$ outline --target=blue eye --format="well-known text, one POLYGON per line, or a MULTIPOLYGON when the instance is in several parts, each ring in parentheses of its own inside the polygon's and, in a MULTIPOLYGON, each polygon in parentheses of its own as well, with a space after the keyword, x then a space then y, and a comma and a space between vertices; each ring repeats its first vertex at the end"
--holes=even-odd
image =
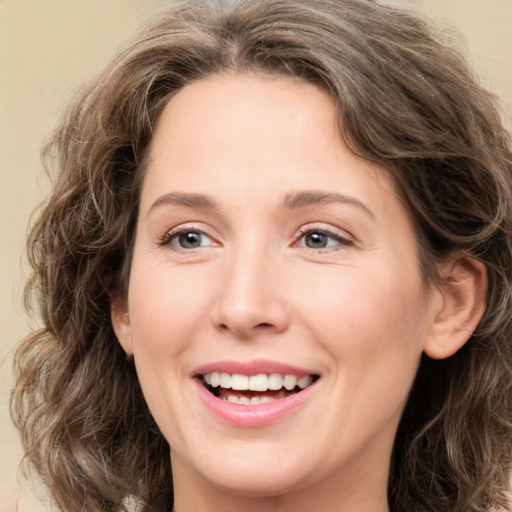
POLYGON ((211 245, 213 244, 212 239, 202 231, 190 229, 174 232, 167 233, 162 241, 162 245, 170 245, 179 249, 194 249, 211 245))
POLYGON ((323 249, 342 245, 349 246, 353 244, 352 241, 330 232, 323 230, 310 230, 302 232, 298 245, 300 247, 306 247, 310 249, 323 249))

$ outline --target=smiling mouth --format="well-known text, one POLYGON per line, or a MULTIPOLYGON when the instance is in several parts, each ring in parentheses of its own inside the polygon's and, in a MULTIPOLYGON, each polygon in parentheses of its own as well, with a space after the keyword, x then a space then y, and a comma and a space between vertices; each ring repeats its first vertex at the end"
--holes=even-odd
POLYGON ((299 393, 318 380, 319 375, 310 375, 298 376, 289 374, 285 375, 277 373, 252 375, 232 374, 221 372, 211 372, 199 376, 207 390, 219 399, 232 403, 246 405, 255 405, 275 401, 299 393))

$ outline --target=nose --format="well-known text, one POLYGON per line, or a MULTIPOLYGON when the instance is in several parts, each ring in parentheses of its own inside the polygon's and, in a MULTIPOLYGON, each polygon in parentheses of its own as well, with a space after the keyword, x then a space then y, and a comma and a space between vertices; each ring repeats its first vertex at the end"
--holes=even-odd
POLYGON ((289 324, 289 312, 285 303, 281 277, 278 266, 269 257, 255 251, 245 251, 231 258, 224 268, 216 304, 213 310, 213 321, 216 328, 223 331, 228 331, 240 339, 249 339, 261 334, 273 334, 285 331, 289 324))

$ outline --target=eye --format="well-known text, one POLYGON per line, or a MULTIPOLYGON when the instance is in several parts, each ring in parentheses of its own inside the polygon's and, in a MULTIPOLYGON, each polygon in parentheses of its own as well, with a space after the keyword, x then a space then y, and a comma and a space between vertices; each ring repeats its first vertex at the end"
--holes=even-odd
POLYGON ((341 245, 348 246, 354 245, 352 241, 339 235, 323 229, 311 229, 309 230, 302 230, 301 235, 296 245, 299 247, 305 247, 311 249, 324 249, 341 245))
POLYGON ((161 241, 161 245, 171 246, 172 248, 189 250, 208 246, 215 245, 212 239, 202 231, 194 229, 184 229, 168 232, 161 241))

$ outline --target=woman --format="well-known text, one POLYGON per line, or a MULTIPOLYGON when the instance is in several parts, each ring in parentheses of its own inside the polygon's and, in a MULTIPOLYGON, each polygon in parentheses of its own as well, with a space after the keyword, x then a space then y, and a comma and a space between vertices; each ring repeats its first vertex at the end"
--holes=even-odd
POLYGON ((183 2, 162 12, 76 100, 45 150, 48 164, 55 163, 58 174, 52 196, 32 231, 28 251, 35 271, 29 290, 36 288, 45 328, 28 337, 18 351, 12 414, 22 433, 28 459, 42 477, 62 511, 124 510, 134 501, 150 510, 267 511, 462 511, 506 510, 511 454, 511 237, 512 203, 510 142, 491 95, 478 86, 457 50, 416 13, 389 3, 364 0, 250 0, 239 2, 183 2))

